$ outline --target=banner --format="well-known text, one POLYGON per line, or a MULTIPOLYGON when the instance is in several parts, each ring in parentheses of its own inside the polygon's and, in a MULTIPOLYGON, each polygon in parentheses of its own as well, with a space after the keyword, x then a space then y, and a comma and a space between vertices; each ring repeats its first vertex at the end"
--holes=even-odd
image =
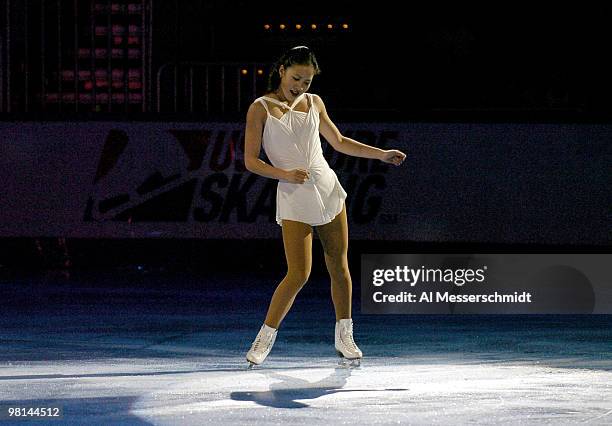
MULTIPOLYGON (((347 205, 350 238, 368 240, 457 241, 515 243, 602 244, 610 243, 610 186, 609 177, 611 125, 575 124, 345 123, 338 126, 345 136, 385 149, 396 148, 408 154, 405 162, 398 167, 375 160, 350 157, 336 152, 322 137, 325 155, 348 194, 347 205)), ((244 168, 244 123, 61 122, 0 123, 0 178, 2 182, 0 224, 0 237, 41 236, 131 238, 279 238, 282 229, 274 222, 277 181, 252 174, 244 168)))

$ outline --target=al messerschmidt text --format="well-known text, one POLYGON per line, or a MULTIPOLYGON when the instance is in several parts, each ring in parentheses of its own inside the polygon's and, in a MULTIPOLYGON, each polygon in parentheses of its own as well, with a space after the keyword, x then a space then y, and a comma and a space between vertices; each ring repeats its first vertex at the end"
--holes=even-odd
MULTIPOLYGON (((508 294, 502 294, 495 292, 492 294, 449 294, 449 292, 435 292, 435 299, 434 292, 423 292, 418 299, 418 302, 430 303, 434 302, 459 303, 465 302, 468 303, 531 303, 531 293, 527 292, 508 294)), ((372 295, 375 303, 413 303, 417 302, 417 294, 404 291, 397 294, 386 295, 381 292, 376 292, 372 295)))

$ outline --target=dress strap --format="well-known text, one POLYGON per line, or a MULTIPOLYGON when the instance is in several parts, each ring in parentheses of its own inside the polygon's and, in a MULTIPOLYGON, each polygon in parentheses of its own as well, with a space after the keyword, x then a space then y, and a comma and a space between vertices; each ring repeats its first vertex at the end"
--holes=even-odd
POLYGON ((299 101, 306 93, 304 92, 295 99, 290 108, 292 110, 299 101))
POLYGON ((292 110, 299 101, 306 93, 303 93, 297 97, 294 101, 291 106, 288 106, 288 105, 281 102, 277 99, 265 96, 263 96, 260 98, 268 100, 278 105, 288 109, 292 110))
POLYGON ((262 98, 264 97, 260 97, 258 100, 264 107, 268 115, 269 114, 270 114, 268 107, 264 99, 262 98))
POLYGON ((269 97, 265 96, 262 96, 262 99, 264 99, 283 107, 287 109, 292 109, 287 105, 274 98, 269 97))

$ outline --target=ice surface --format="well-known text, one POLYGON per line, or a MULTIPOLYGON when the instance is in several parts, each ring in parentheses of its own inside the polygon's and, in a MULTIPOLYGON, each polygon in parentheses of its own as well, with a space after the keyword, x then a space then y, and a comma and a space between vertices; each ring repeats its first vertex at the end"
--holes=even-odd
POLYGON ((307 424, 311 425, 364 424, 612 424, 612 318, 608 316, 372 316, 360 315, 358 300, 354 306, 355 339, 365 354, 360 368, 340 368, 333 347, 334 318, 326 277, 313 277, 282 324, 273 351, 263 365, 247 371, 244 356, 261 325, 274 284, 268 277, 170 276, 125 276, 110 283, 104 277, 80 276, 67 281, 11 278, 2 282, 0 326, 0 406, 62 406, 65 416, 59 421, 38 421, 34 424, 233 425, 307 424))

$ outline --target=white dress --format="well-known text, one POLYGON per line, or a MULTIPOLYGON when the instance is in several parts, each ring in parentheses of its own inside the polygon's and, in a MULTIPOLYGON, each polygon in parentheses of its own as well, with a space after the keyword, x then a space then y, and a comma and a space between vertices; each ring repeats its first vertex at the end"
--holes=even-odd
POLYGON ((280 180, 277 187, 276 206, 276 222, 282 226, 282 219, 286 219, 306 223, 312 226, 318 226, 331 222, 342 210, 347 194, 341 185, 336 174, 324 158, 319 135, 319 111, 311 94, 302 93, 290 107, 273 98, 263 96, 255 100, 262 103, 267 112, 262 141, 262 145, 267 156, 274 167, 289 170, 299 168, 308 170, 311 176, 303 185, 280 180), (279 120, 270 113, 265 100, 275 103, 287 110, 279 120), (308 112, 294 111, 294 107, 305 94, 310 108, 308 112))

